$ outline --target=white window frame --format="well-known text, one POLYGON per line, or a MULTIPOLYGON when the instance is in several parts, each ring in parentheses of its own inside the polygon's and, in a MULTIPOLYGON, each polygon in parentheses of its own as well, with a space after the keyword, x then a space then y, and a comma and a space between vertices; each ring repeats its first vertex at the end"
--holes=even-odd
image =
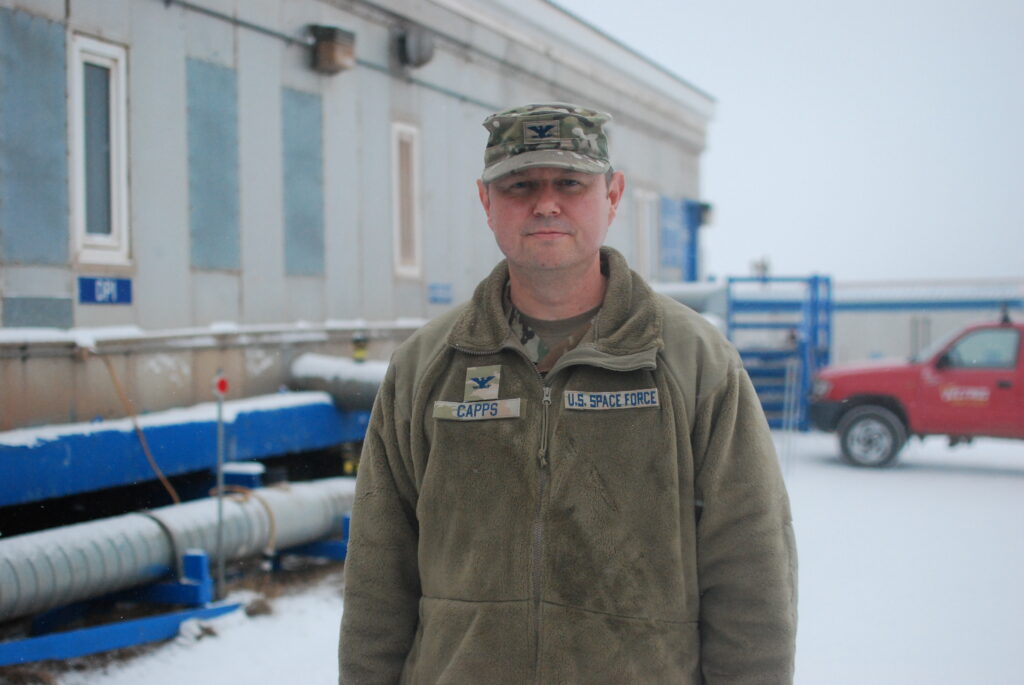
POLYGON ((393 262, 396 275, 405 278, 418 279, 422 274, 422 246, 420 204, 420 195, 419 130, 415 126, 400 122, 392 122, 392 213, 393 235, 393 262), (402 143, 409 143, 411 174, 408 179, 402 179, 401 150, 402 143), (402 201, 407 182, 412 205, 410 215, 411 226, 403 227, 402 201), (402 249, 403 241, 403 229, 411 230, 412 250, 412 260, 403 260, 402 249))
POLYGON ((660 271, 656 256, 659 252, 658 248, 660 239, 658 232, 660 224, 660 196, 654 191, 643 188, 638 188, 633 191, 634 217, 634 255, 632 267, 636 271, 648 281, 656 280, 660 271))
POLYGON ((130 264, 130 242, 128 192, 127 146, 127 52, 125 47, 78 34, 72 34, 70 42, 69 75, 69 150, 70 214, 75 255, 80 263, 122 265, 130 264), (110 132, 110 190, 111 231, 109 235, 88 234, 86 225, 85 124, 84 67, 88 63, 108 68, 110 76, 109 92, 110 132))

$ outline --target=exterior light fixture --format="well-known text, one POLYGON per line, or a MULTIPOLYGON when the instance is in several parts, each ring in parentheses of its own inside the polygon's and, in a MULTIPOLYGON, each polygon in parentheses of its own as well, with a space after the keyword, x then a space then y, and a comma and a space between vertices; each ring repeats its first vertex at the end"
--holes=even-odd
POLYGON ((421 67, 430 62, 434 55, 434 35, 428 30, 419 26, 408 26, 397 36, 397 48, 399 61, 404 65, 412 67, 421 67))
POLYGON ((709 203, 696 201, 688 199, 684 201, 684 211, 686 214, 686 221, 688 226, 699 227, 710 225, 713 221, 713 206, 709 203))
POLYGON ((309 30, 314 40, 312 52, 312 68, 318 72, 328 74, 335 74, 355 66, 355 33, 336 27, 320 25, 310 25, 309 30))

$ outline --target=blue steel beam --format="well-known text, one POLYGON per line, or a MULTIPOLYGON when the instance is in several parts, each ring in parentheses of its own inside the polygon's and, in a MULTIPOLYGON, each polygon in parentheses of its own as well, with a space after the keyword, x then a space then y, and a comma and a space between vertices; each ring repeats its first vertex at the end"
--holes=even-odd
MULTIPOLYGON (((155 476, 133 430, 113 427, 107 431, 99 424, 81 432, 74 432, 29 444, 3 444, 4 433, 0 433, 0 506, 8 506, 153 480, 155 476)), ((224 427, 229 461, 244 461, 327 448, 341 443, 362 441, 370 412, 340 410, 319 394, 315 394, 308 404, 240 412, 224 427)), ((171 476, 212 469, 216 464, 216 421, 211 419, 142 427, 156 460, 165 474, 171 476)))
POLYGON ((235 602, 214 604, 203 608, 173 612, 161 615, 15 641, 0 643, 0 666, 35 662, 50 659, 65 659, 103 652, 124 647, 174 638, 179 632, 181 623, 189 619, 210 619, 237 610, 241 605, 235 602))

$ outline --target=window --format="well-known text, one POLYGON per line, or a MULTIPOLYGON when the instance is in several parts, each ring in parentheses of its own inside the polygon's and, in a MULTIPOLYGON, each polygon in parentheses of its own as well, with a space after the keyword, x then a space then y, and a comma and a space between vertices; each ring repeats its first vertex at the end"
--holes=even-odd
POLYGON ((1011 369, 1016 366, 1019 346, 1019 334, 1014 328, 1002 328, 1000 329, 984 329, 968 334, 954 345, 947 354, 948 366, 955 368, 1006 368, 1011 369))
POLYGON ((418 172, 418 129, 406 124, 395 123, 392 130, 393 200, 393 234, 395 270, 397 275, 417 279, 421 274, 421 238, 420 234, 418 172))
POLYGON ((660 220, 659 211, 659 199, 657 194, 649 190, 639 189, 634 192, 635 215, 634 220, 634 254, 632 266, 643 277, 648 280, 657 280, 659 224, 660 220))
POLYGON ((75 34, 71 42, 69 86, 71 217, 77 260, 86 263, 125 264, 129 261, 126 100, 126 52, 123 47, 75 34))

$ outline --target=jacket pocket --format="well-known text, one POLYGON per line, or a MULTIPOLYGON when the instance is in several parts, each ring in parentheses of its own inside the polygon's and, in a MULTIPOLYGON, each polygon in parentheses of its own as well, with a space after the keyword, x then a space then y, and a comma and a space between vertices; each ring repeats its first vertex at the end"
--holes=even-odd
POLYGON ((468 683, 485 683, 497 685, 522 685, 530 681, 534 662, 530 657, 529 626, 529 604, 526 600, 474 602, 450 599, 423 597, 420 601, 420 624, 414 645, 405 664, 402 683, 408 685, 464 685, 468 683))
POLYGON ((570 607, 546 604, 543 610, 543 638, 541 652, 541 683, 601 685, 619 685, 626 683, 649 685, 697 685, 701 684, 700 667, 700 642, 697 622, 669 621, 626 617, 588 611, 570 607))

